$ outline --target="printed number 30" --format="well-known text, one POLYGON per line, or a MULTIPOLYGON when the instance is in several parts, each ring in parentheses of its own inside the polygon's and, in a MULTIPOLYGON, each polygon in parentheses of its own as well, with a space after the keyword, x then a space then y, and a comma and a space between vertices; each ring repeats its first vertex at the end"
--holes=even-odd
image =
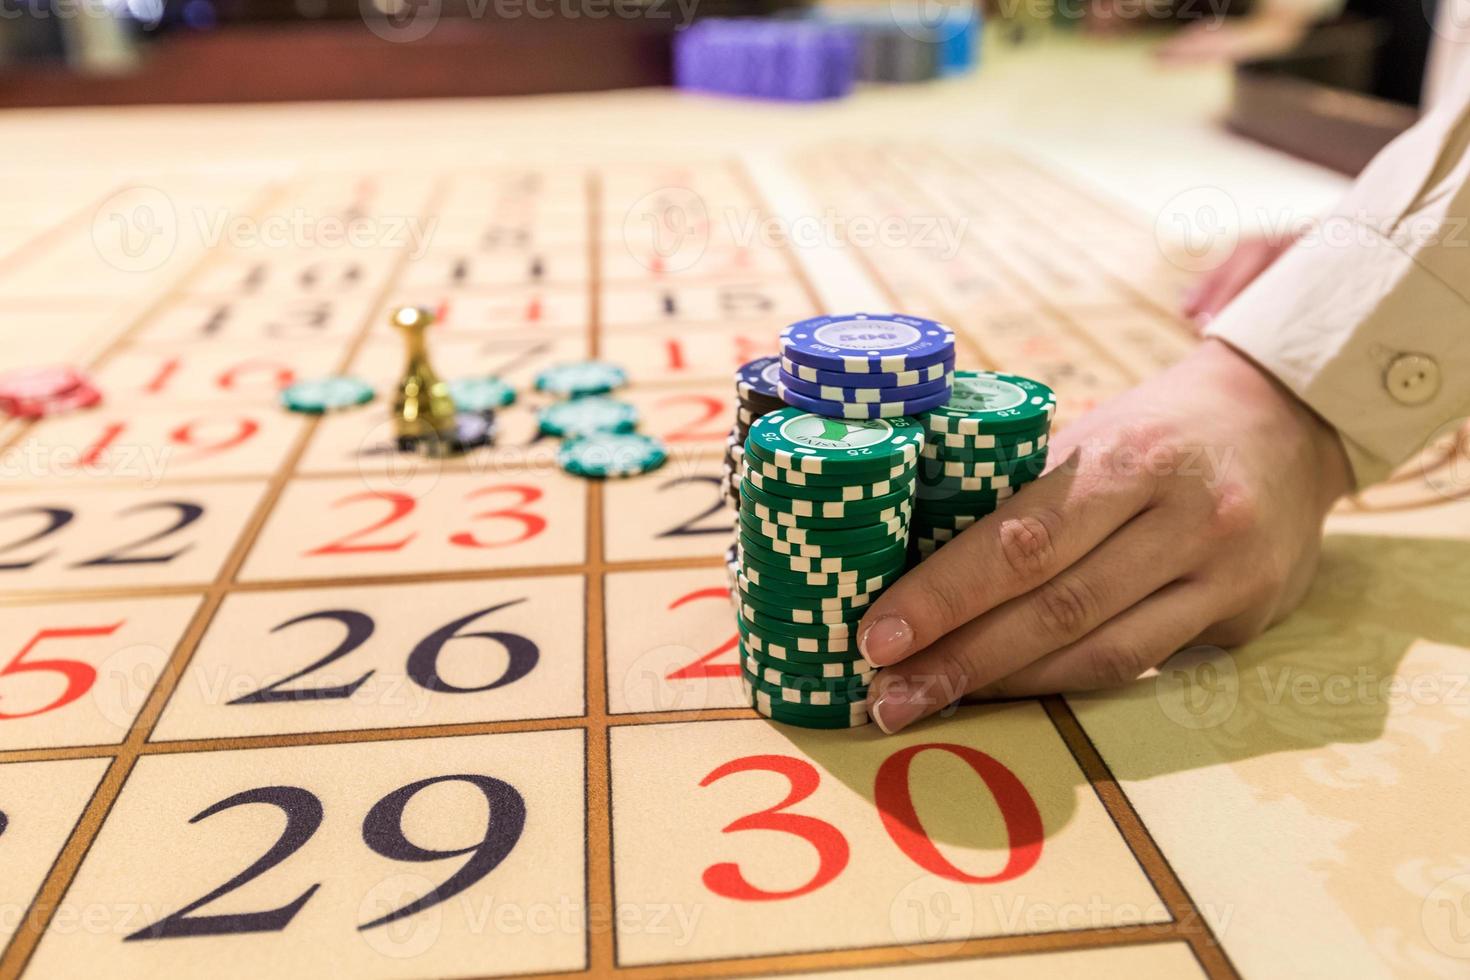
MULTIPOLYGON (((934 875, 962 883, 998 883, 1016 879, 1034 867, 1040 858, 1044 833, 1040 813, 1029 791, 1007 767, 989 755, 969 747, 951 743, 927 743, 907 747, 888 757, 877 769, 873 795, 885 829, 898 848, 916 864, 934 875), (909 786, 909 773, 914 757, 927 750, 949 752, 969 764, 994 796, 1005 823, 1009 845, 1007 863, 993 875, 972 875, 948 862, 925 832, 916 812, 909 786)), ((815 793, 821 776, 809 761, 781 755, 758 755, 732 760, 709 773, 700 783, 702 787, 739 772, 768 771, 785 777, 790 787, 786 798, 774 806, 737 819, 724 828, 725 833, 747 830, 765 830, 787 833, 805 840, 818 852, 818 869, 806 883, 786 891, 765 890, 752 885, 733 861, 706 867, 702 881, 715 895, 747 902, 792 898, 814 892, 837 878, 849 863, 850 847, 840 830, 822 819, 786 811, 815 793)))

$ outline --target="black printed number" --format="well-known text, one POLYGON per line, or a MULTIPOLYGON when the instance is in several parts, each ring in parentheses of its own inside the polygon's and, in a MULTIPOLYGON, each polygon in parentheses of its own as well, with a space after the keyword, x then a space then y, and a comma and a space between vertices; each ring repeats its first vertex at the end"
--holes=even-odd
POLYGON ((725 499, 719 492, 721 481, 719 477, 695 475, 677 478, 663 483, 658 487, 659 492, 678 486, 694 483, 706 483, 712 486, 716 492, 713 504, 694 516, 656 535, 659 539, 689 536, 716 535, 729 535, 732 526, 728 519, 714 520, 728 508, 725 499))
MULTIPOLYGON (((513 851, 523 832, 527 816, 524 798, 511 784, 492 777, 476 774, 453 774, 424 779, 396 789, 374 804, 362 822, 361 839, 376 854, 395 860, 420 863, 467 855, 465 863, 437 887, 405 906, 357 927, 363 931, 416 914, 467 890, 495 870, 513 851), (484 836, 476 843, 454 850, 428 849, 408 839, 403 827, 403 815, 412 798, 429 787, 448 782, 466 782, 484 795, 488 807, 484 836)), ((314 883, 291 903, 266 911, 208 915, 191 914, 263 875, 292 856, 313 837, 325 819, 320 799, 303 787, 269 786, 241 792, 210 806, 191 819, 192 824, 239 805, 272 804, 286 814, 287 826, 275 844, 247 869, 199 899, 125 938, 131 941, 283 931, 321 886, 314 883)))
POLYGON ((279 931, 284 929, 315 892, 320 884, 314 884, 289 904, 267 911, 195 916, 190 914, 257 878, 290 857, 314 835, 323 820, 323 805, 315 795, 299 787, 271 786, 241 792, 218 802, 194 816, 189 823, 197 823, 223 811, 250 804, 268 804, 279 808, 287 816, 287 824, 279 839, 267 852, 243 871, 201 898, 159 921, 126 937, 126 941, 279 931))
POLYGON ((452 775, 424 779, 395 790, 376 803, 364 819, 362 830, 363 841, 374 851, 385 858, 408 862, 427 862, 469 854, 469 859, 443 883, 413 902, 359 927, 364 930, 387 924, 415 914, 459 894, 485 877, 508 857, 521 837, 526 822, 526 809, 523 796, 505 781, 482 775, 452 775), (483 838, 475 844, 457 850, 436 850, 423 847, 407 839, 401 825, 405 809, 414 796, 427 787, 446 782, 463 782, 472 785, 484 795, 489 813, 483 838))
MULTIPOLYGON (((171 551, 138 552, 175 536, 199 520, 206 513, 203 506, 189 501, 153 501, 127 508, 117 513, 117 518, 127 518, 161 511, 173 513, 173 523, 104 554, 74 563, 71 567, 79 568, 171 563, 194 546, 190 543, 171 551)), ((35 517, 40 519, 41 527, 7 543, 0 544, 0 557, 52 537, 72 523, 76 515, 74 510, 61 507, 31 506, 0 512, 0 519, 35 517)), ((53 550, 27 558, 0 562, 0 572, 27 570, 54 556, 57 552, 53 550)))
MULTIPOLYGON (((496 689, 514 683, 529 674, 539 662, 540 649, 533 641, 519 634, 503 631, 460 632, 478 619, 526 601, 520 598, 482 609, 449 623, 429 634, 416 645, 407 657, 406 671, 411 680, 428 691, 443 693, 477 693, 496 689), (491 682, 475 687, 461 687, 444 680, 439 671, 440 656, 450 641, 480 639, 499 644, 506 651, 507 664, 503 673, 491 682)), ((341 624, 346 632, 342 641, 327 654, 298 671, 273 683, 228 702, 235 705, 343 699, 351 697, 375 672, 369 669, 351 683, 328 687, 287 688, 286 686, 328 666, 357 649, 371 637, 376 624, 370 615, 355 610, 339 609, 309 613, 279 624, 272 629, 273 633, 307 622, 333 621, 341 624)))

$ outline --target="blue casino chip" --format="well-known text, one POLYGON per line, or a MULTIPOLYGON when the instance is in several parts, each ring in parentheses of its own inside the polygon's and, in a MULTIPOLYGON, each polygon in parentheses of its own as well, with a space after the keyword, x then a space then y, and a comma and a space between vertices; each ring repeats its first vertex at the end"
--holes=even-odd
POLYGON ((880 387, 905 387, 929 383, 954 373, 956 359, 952 357, 920 369, 900 372, 877 372, 855 376, 845 372, 832 372, 801 365, 784 358, 781 359, 780 370, 807 383, 829 386, 850 386, 858 384, 880 387))
POLYGON ((797 364, 827 371, 856 375, 917 370, 954 357, 954 333, 936 321, 896 314, 856 314, 812 318, 787 326, 780 335, 781 355, 797 364))
POLYGON ((824 385, 802 380, 783 371, 779 377, 779 383, 789 390, 817 399, 856 404, 885 402, 916 401, 950 389, 953 381, 953 375, 941 375, 940 379, 922 384, 900 387, 850 386, 851 381, 856 379, 848 378, 849 386, 824 385))
POLYGON ((781 368, 779 356, 768 356, 755 359, 741 366, 735 374, 736 390, 742 411, 749 414, 752 418, 741 418, 741 424, 748 425, 753 418, 783 406, 775 387, 781 368))
POLYGON ((778 387, 782 397, 787 404, 824 417, 842 419, 861 419, 896 418, 902 416, 915 416, 943 406, 950 400, 951 392, 948 386, 929 396, 907 401, 868 403, 849 403, 813 398, 782 385, 778 387))

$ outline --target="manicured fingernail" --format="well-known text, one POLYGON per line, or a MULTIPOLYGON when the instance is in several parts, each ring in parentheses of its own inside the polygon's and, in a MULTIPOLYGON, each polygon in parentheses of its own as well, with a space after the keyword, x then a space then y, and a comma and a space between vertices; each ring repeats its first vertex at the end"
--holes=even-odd
POLYGON ((867 627, 859 638, 859 648, 863 657, 871 666, 878 667, 891 665, 903 657, 909 650, 913 641, 913 630, 904 619, 894 616, 884 616, 867 627))
POLYGON ((922 698, 912 698, 909 686, 900 679, 898 682, 885 685, 870 705, 869 712, 881 730, 888 735, 896 734, 923 715, 925 707, 922 698))

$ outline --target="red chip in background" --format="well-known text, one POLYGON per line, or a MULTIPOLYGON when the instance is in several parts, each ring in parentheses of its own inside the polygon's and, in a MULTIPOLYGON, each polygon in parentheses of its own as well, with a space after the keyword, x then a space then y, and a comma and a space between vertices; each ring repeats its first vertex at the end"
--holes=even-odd
POLYGON ((0 375, 0 400, 17 401, 59 397, 86 383, 86 378, 77 370, 68 366, 49 366, 13 370, 0 375))
POLYGON ((32 419, 94 406, 101 401, 101 392, 90 383, 85 376, 73 367, 53 367, 21 369, 0 375, 0 410, 14 417, 32 419))

